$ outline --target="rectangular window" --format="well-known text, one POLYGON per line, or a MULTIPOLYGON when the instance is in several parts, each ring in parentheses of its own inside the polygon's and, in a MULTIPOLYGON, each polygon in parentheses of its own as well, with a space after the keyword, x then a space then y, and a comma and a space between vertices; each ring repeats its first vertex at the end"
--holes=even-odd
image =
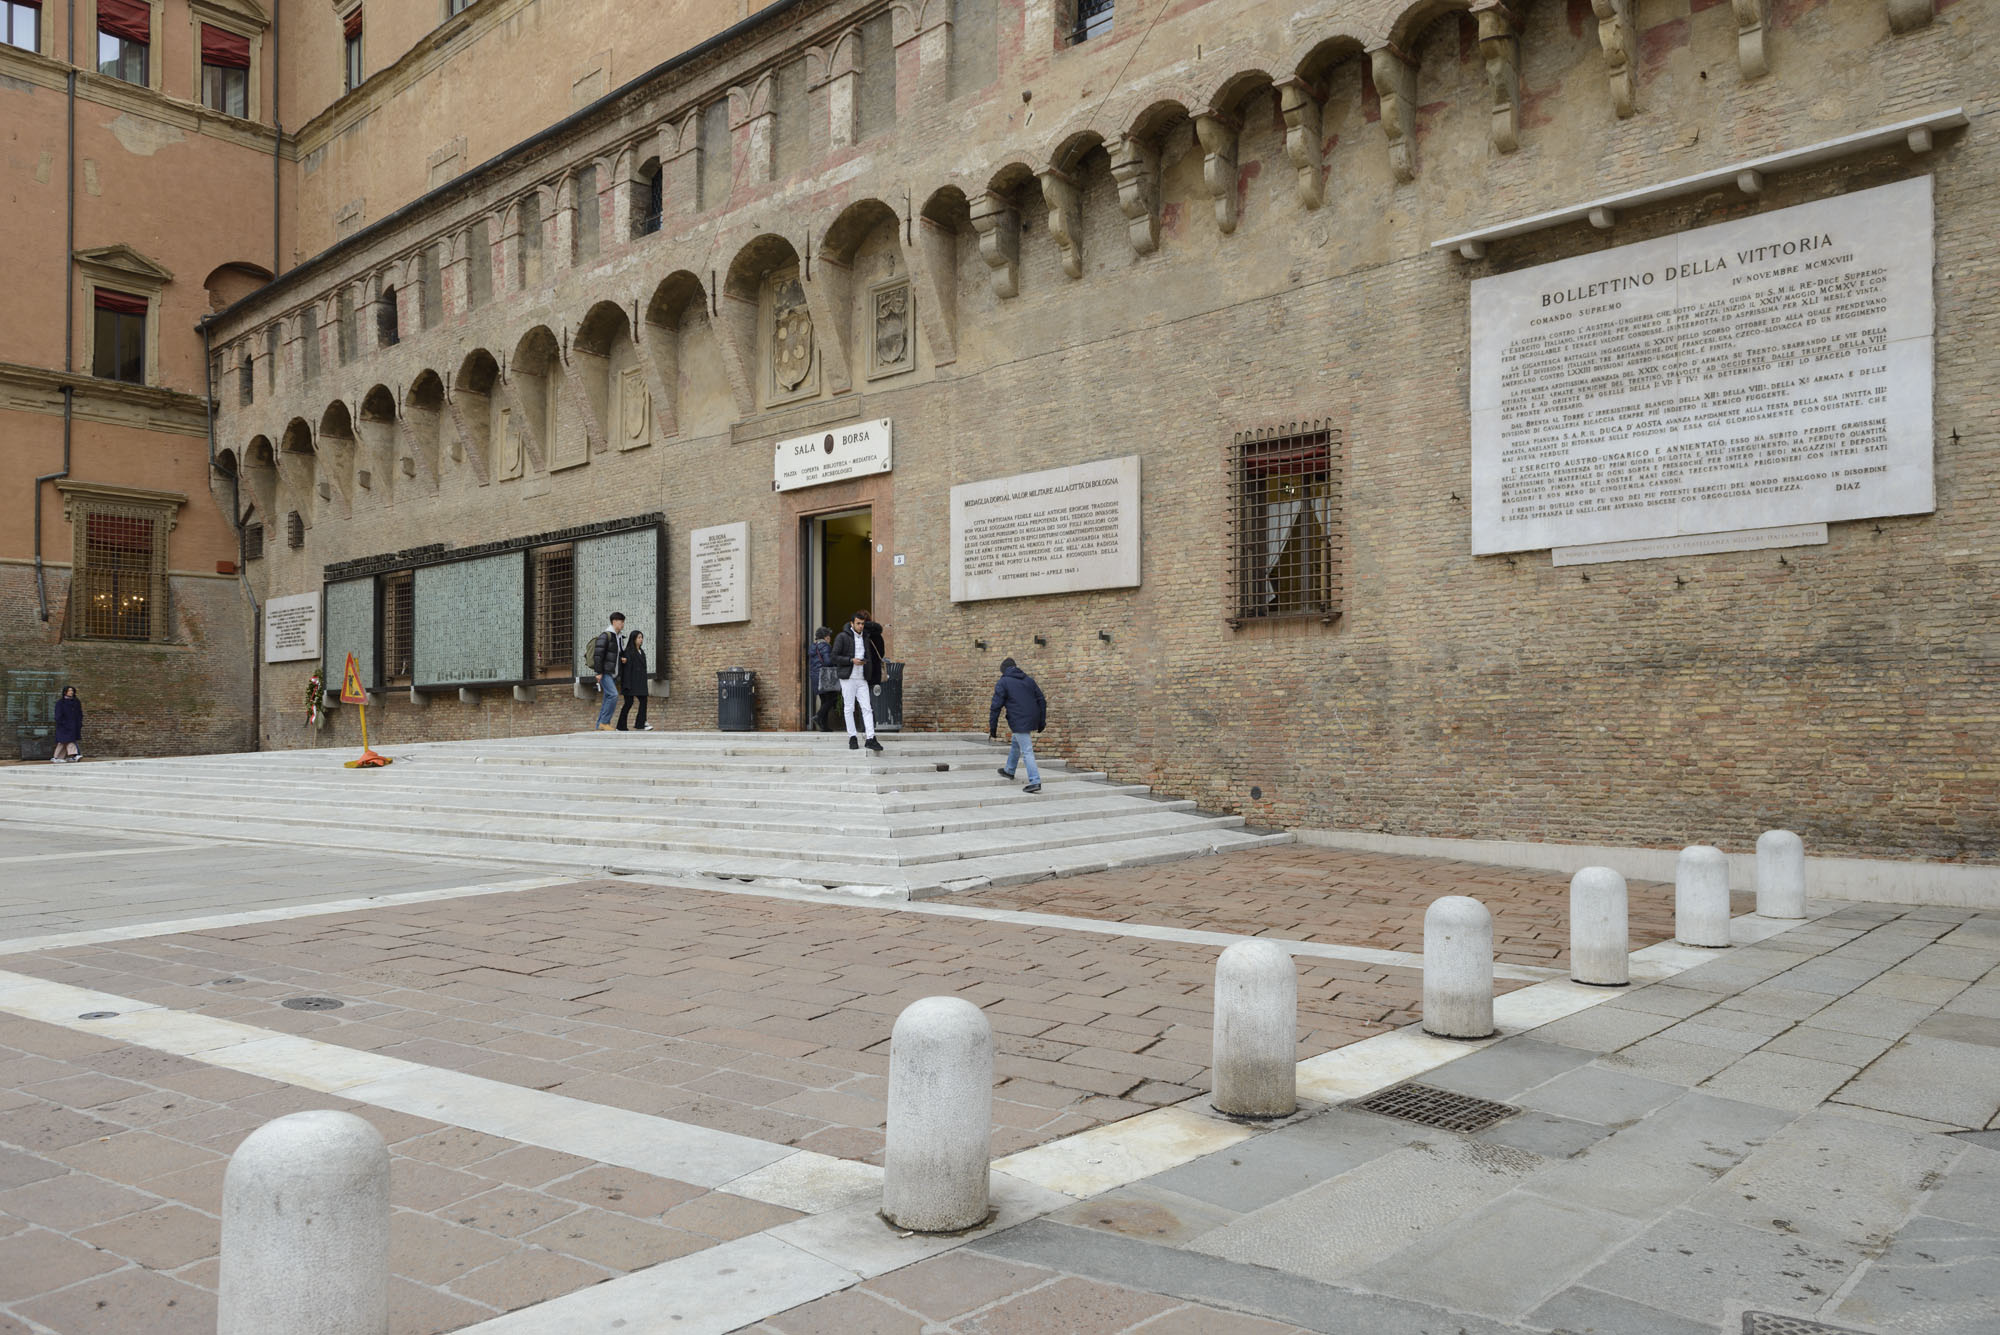
POLYGON ((359 87, 364 80, 362 36, 363 32, 363 10, 359 6, 345 17, 343 24, 344 46, 344 90, 350 92, 359 87))
POLYGON ((1290 427, 1237 433, 1231 451, 1232 572, 1232 621, 1288 617, 1333 618, 1341 613, 1338 456, 1342 433, 1322 423, 1300 423, 1290 427))
POLYGON ((156 629, 164 625, 166 584, 164 553, 157 541, 159 523, 156 514, 112 509, 91 509, 82 518, 84 529, 78 547, 71 594, 72 634, 90 638, 144 641, 155 638, 156 629))
POLYGON ((248 117, 248 88, 250 64, 250 38, 206 24, 200 26, 201 54, 201 93, 203 104, 216 111, 241 118, 248 117))
POLYGON ((1075 23, 1072 35, 1072 43, 1080 43, 1104 35, 1111 31, 1113 24, 1113 0, 1075 0, 1075 23))
POLYGON ((412 571, 383 576, 381 600, 381 645, 383 681, 385 685, 408 685, 412 678, 414 642, 414 588, 412 571))
POLYGON ((533 587, 535 676, 542 679, 568 677, 574 673, 574 553, 571 545, 535 550, 533 558, 534 582, 533 587))
POLYGON ((446 18, 455 16, 463 12, 473 4, 476 0, 447 0, 446 11, 446 18))
POLYGON ((296 510, 287 513, 287 546, 292 549, 299 549, 303 547, 305 535, 305 527, 302 514, 296 510))
POLYGON ((149 84, 149 62, 151 7, 147 0, 97 0, 98 44, 98 73, 142 86, 149 84))
POLYGON ((93 375, 99 378, 138 384, 145 384, 145 350, 148 301, 143 297, 97 288, 94 297, 93 375))
POLYGON ((717 208, 727 203, 733 182, 728 102, 724 99, 703 108, 698 129, 698 142, 700 169, 698 179, 699 207, 703 209, 717 208))
POLYGON ((39 51, 40 19, 40 0, 0 0, 0 42, 30 51, 39 51))
POLYGON ((897 89, 895 48, 893 38, 892 13, 885 11, 860 24, 860 86, 858 92, 858 133, 863 139, 890 129, 895 124, 897 89))
POLYGON ((260 560, 264 557, 265 527, 261 522, 246 525, 244 529, 244 561, 260 560))
POLYGON ((663 223, 663 172, 658 159, 648 159, 639 169, 632 183, 632 209, 631 226, 633 239, 658 232, 663 223))

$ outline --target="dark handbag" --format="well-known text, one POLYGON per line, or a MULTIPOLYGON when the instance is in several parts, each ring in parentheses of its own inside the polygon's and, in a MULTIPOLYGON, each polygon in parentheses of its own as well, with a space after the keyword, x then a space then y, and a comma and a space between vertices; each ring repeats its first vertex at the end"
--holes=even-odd
POLYGON ((817 693, 827 694, 838 693, 840 689, 839 679, 837 669, 830 664, 821 666, 818 670, 816 688, 817 693))

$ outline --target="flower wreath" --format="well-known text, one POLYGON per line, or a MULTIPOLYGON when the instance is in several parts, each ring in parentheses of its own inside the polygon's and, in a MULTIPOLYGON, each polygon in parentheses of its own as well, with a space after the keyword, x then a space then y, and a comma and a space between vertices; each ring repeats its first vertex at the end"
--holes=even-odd
POLYGON ((308 680, 305 690, 305 702, 308 712, 307 721, 308 727, 317 727, 320 723, 324 707, 325 689, 322 670, 315 670, 308 680))

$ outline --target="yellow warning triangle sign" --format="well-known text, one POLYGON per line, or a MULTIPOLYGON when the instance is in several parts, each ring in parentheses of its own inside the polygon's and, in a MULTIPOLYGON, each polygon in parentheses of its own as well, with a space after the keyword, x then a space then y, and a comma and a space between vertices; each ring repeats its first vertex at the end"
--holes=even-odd
POLYGON ((346 659, 343 681, 339 698, 343 703, 365 704, 365 693, 359 678, 357 663, 353 652, 348 652, 346 659))

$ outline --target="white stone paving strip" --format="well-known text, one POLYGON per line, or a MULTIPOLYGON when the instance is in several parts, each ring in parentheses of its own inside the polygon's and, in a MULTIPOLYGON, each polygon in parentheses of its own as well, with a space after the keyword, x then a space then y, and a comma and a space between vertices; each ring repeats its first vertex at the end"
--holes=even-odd
POLYGON ((182 841, 137 847, 117 848, 80 848, 74 851, 0 857, 0 865, 5 865, 51 861, 74 862, 78 860, 184 851, 190 849, 210 848, 217 845, 200 841, 182 841))

